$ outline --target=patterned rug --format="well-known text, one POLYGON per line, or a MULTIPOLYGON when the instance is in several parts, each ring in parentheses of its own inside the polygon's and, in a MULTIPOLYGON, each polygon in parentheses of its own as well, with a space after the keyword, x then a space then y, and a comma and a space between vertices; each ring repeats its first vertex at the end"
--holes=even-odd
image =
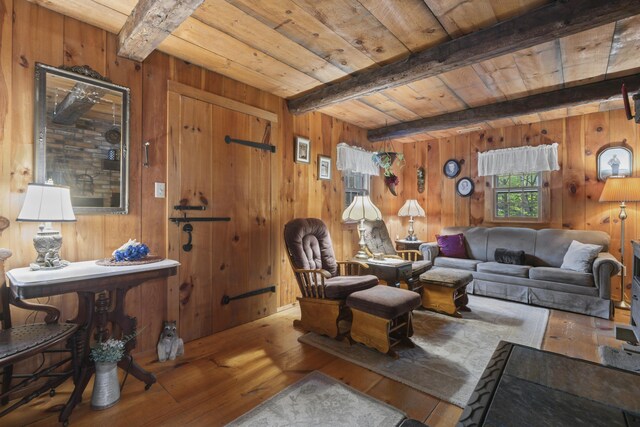
POLYGON ((311 332, 299 338, 300 342, 311 345, 441 399, 461 407, 465 406, 499 341, 507 341, 540 349, 550 313, 547 309, 495 299, 469 295, 469 307, 472 312, 463 312, 461 319, 422 310, 414 310, 414 335, 411 340, 416 344, 415 348, 398 348, 399 359, 395 359, 359 344, 350 346, 347 340, 337 341, 311 332))
POLYGON ((254 426, 258 427, 293 426, 317 427, 324 426, 358 426, 367 427, 372 426, 389 427, 398 426, 405 418, 405 414, 394 408, 317 371, 315 371, 300 380, 230 423, 228 426, 254 426))
POLYGON ((607 346, 599 346, 599 354, 604 365, 634 372, 640 373, 640 353, 635 353, 607 346))

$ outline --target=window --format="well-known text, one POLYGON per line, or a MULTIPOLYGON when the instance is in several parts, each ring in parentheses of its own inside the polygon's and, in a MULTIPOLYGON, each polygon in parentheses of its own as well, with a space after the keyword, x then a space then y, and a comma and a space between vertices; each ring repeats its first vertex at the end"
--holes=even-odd
POLYGON ((492 176, 492 195, 486 199, 490 206, 486 206, 492 214, 493 221, 500 222, 548 222, 549 200, 549 193, 544 183, 543 173, 525 173, 519 174, 492 176))
POLYGON ((342 171, 344 186, 344 208, 348 207, 352 202, 355 196, 358 195, 369 194, 370 184, 370 177, 371 176, 355 172, 342 171))

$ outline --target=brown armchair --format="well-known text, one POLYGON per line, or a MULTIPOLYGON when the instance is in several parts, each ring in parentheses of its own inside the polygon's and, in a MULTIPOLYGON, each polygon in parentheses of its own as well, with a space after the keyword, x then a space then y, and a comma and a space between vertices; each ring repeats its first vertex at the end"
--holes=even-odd
POLYGON ((76 348, 74 337, 79 325, 67 323, 58 323, 60 312, 53 306, 41 304, 33 304, 15 300, 11 296, 11 291, 5 282, 4 267, 4 261, 12 255, 9 250, 0 248, 0 320, 2 324, 0 331, 0 368, 3 372, 2 385, 0 395, 0 405, 7 406, 11 395, 19 391, 23 392, 24 396, 9 406, 0 410, 0 417, 26 403, 44 392, 48 392, 52 397, 55 393, 55 388, 71 376, 77 378, 76 348), (56 353, 70 353, 67 357, 54 356, 50 364, 42 365, 34 372, 26 374, 15 374, 13 368, 14 364, 39 354, 56 353), (32 323, 16 326, 12 325, 11 319, 10 304, 26 309, 46 312, 45 323, 32 323), (42 378, 48 379, 34 390, 24 393, 27 386, 42 378), (67 350, 53 349, 55 345, 59 347, 66 342, 67 350))
POLYGON ((289 259, 302 295, 298 299, 301 311, 301 319, 293 324, 300 325, 303 329, 336 338, 341 338, 345 333, 340 331, 339 324, 341 320, 349 320, 350 312, 344 302, 351 293, 371 288, 378 284, 378 279, 372 275, 360 275, 362 269, 368 268, 366 264, 354 261, 340 262, 336 261, 329 232, 326 226, 321 220, 313 218, 291 220, 284 227, 284 240, 289 259))
POLYGON ((422 253, 417 250, 396 250, 387 230, 385 223, 381 220, 375 221, 364 221, 364 238, 368 255, 371 256, 375 253, 383 253, 387 257, 397 257, 412 262, 412 269, 411 276, 408 280, 408 288, 413 289, 413 283, 419 281, 419 275, 428 270, 432 265, 430 261, 422 260, 422 253))

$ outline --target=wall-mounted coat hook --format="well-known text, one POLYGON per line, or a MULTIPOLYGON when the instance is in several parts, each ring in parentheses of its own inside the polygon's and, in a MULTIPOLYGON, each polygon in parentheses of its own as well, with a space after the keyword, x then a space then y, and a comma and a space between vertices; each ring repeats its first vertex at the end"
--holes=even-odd
POLYGON ((148 141, 147 140, 144 144, 144 155, 143 166, 147 168, 150 166, 149 159, 149 150, 150 142, 148 141))

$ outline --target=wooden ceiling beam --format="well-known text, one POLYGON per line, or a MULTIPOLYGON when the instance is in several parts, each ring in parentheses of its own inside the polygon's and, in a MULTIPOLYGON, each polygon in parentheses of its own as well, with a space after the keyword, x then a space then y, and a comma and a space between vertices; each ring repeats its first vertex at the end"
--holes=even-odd
POLYGON ((372 142, 398 138, 416 134, 473 125, 483 122, 543 112, 598 101, 604 101, 621 95, 621 87, 623 82, 628 88, 640 89, 640 74, 584 85, 567 88, 516 99, 426 118, 411 121, 369 130, 368 139, 372 142))
POLYGON ((631 16, 640 14, 640 1, 626 0, 558 0, 552 3, 517 17, 411 55, 403 60, 358 74, 347 80, 315 90, 297 98, 288 101, 289 110, 294 114, 301 114, 359 97, 373 94, 388 89, 406 84, 527 48, 607 24, 631 16))
POLYGON ((137 61, 143 61, 155 49, 202 4, 204 0, 139 0, 120 32, 118 36, 119 45, 118 50, 118 55, 137 61))

